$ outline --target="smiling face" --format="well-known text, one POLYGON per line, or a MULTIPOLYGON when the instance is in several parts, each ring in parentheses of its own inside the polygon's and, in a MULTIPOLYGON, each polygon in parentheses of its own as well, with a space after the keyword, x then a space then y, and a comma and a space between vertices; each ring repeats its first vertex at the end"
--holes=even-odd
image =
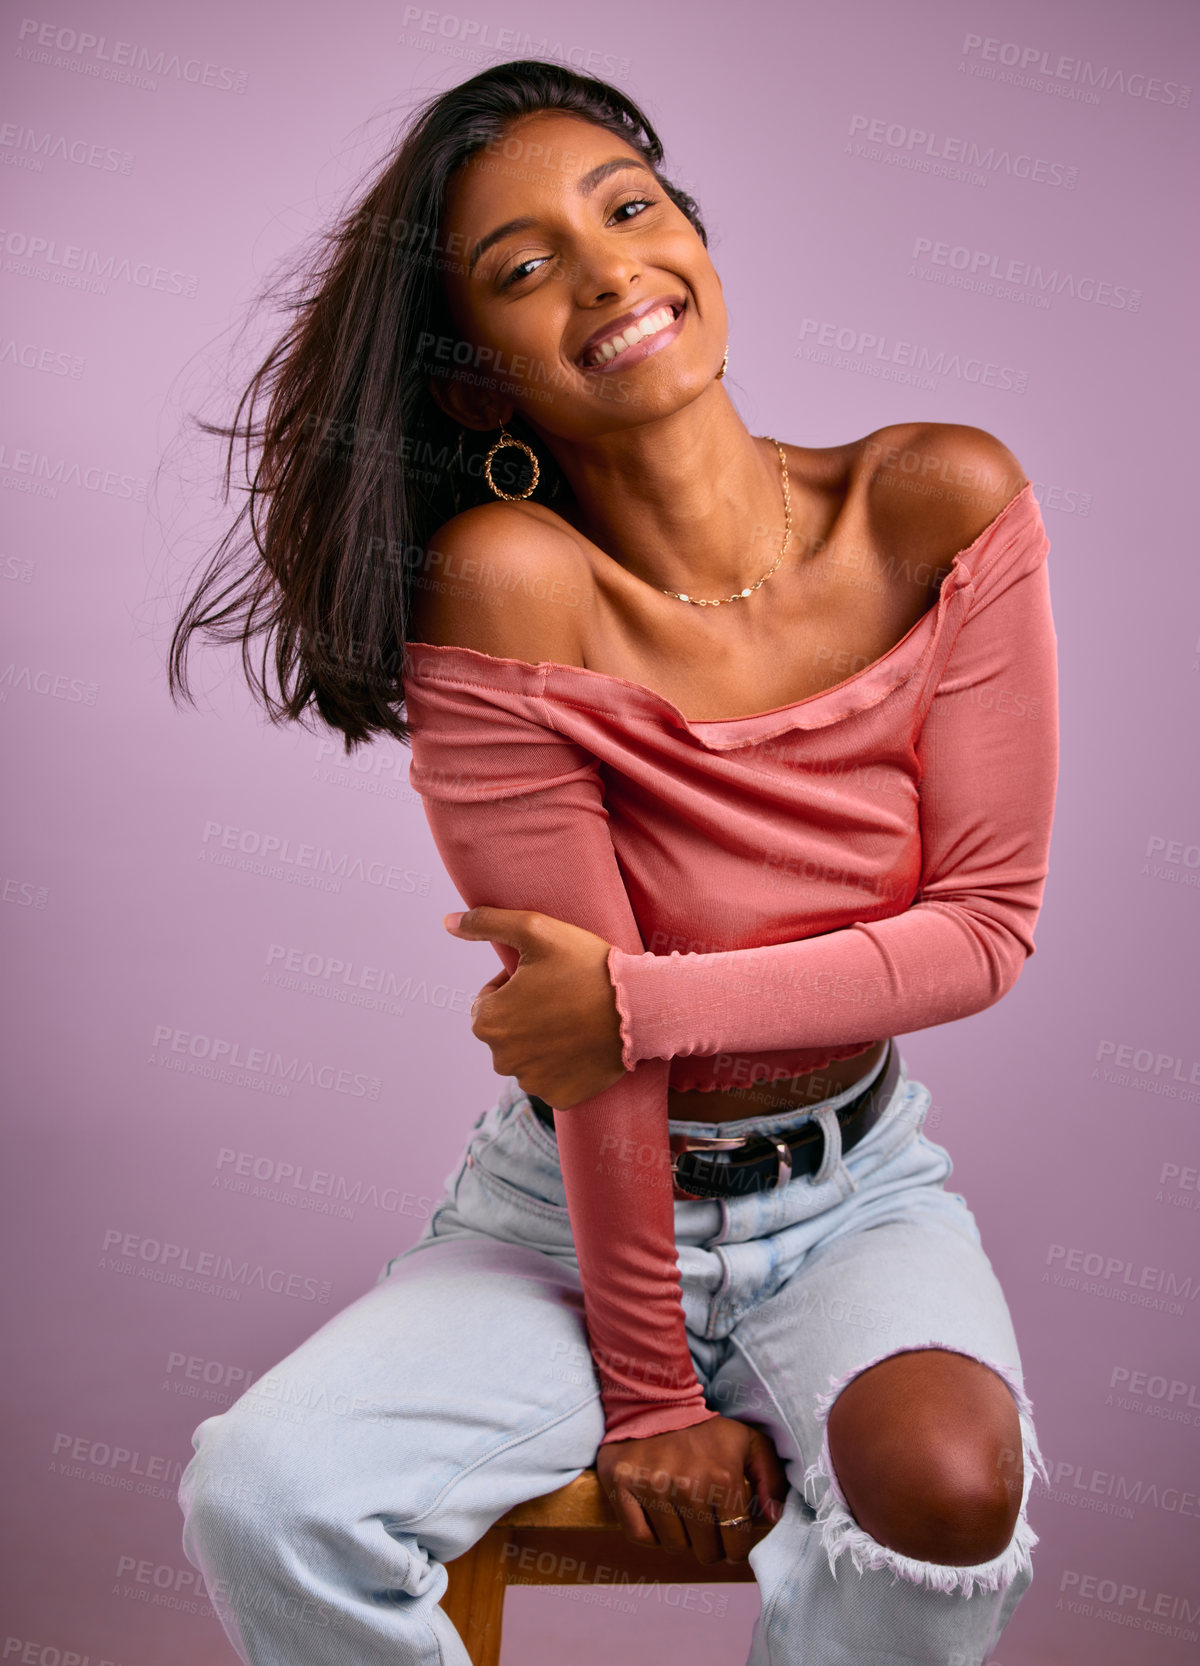
POLYGON ((491 428, 515 410, 546 439, 585 440, 667 416, 712 387, 729 338, 720 282, 701 238, 632 145, 588 121, 559 112, 544 112, 510 123, 502 137, 459 169, 450 182, 440 244, 461 254, 445 271, 446 298, 456 328, 474 347, 471 376, 438 378, 437 395, 456 420, 474 428, 491 428))

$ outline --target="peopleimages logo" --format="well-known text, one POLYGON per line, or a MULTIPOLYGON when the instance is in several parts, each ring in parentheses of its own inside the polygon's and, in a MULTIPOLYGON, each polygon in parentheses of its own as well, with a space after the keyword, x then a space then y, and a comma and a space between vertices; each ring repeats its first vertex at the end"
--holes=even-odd
MULTIPOLYGON (((1097 1612, 1099 1617, 1107 1617, 1091 1606, 1096 1603, 1118 1612, 1123 1623, 1142 1621, 1145 1629, 1168 1635, 1174 1634, 1164 1625, 1155 1625, 1150 1622, 1182 1622, 1190 1627, 1200 1620, 1200 1603, 1177 1594, 1159 1591, 1084 1571, 1064 1570, 1060 1579, 1060 1601, 1068 1597, 1065 1605, 1068 1611, 1084 1613, 1097 1612)), ((1188 1632, 1189 1637, 1195 1638, 1195 1632, 1188 1632)))
POLYGON ((274 944, 268 946, 263 982, 278 987, 378 1009, 384 1000, 393 1003, 388 1010, 401 1011, 403 1003, 468 1013, 475 991, 428 980, 421 975, 401 974, 395 970, 299 947, 274 944))
POLYGON ((0 365, 11 365, 59 377, 78 379, 83 376, 86 360, 81 356, 30 342, 18 343, 15 338, 10 337, 0 342, 0 365))
POLYGON ((34 129, 14 122, 0 123, 0 157, 9 165, 16 163, 33 171, 43 172, 45 159, 55 159, 64 163, 128 175, 132 170, 134 162, 133 153, 77 137, 68 137, 65 133, 34 129))
POLYGON ((1038 184, 1074 190, 1079 173, 1076 166, 990 144, 985 146, 973 139, 934 132, 904 123, 855 113, 850 118, 849 134, 852 139, 863 138, 869 145, 885 148, 898 156, 912 157, 915 165, 930 169, 934 163, 946 163, 980 171, 985 177, 1000 174, 1038 184))
POLYGON ((1183 1303, 1193 1301, 1200 1292, 1200 1282, 1191 1274, 1181 1275, 1173 1270, 1147 1265, 1139 1266, 1130 1258, 1053 1243, 1047 1249, 1046 1266, 1053 1270, 1043 1272, 1041 1282, 1180 1315, 1186 1311, 1183 1303))
POLYGON ((1050 1486, 1052 1490, 1115 1500, 1119 1504, 1143 1505, 1193 1519, 1200 1515, 1200 1496, 1195 1492, 1173 1484, 1161 1485, 1113 1472, 1089 1468, 1087 1464, 1073 1462, 1069 1459, 1050 1463, 1050 1486))
POLYGON ((1123 1409, 1132 1409, 1167 1420, 1190 1424, 1197 1421, 1191 1413, 1200 1413, 1200 1384, 1125 1366, 1113 1366, 1109 1380, 1109 1391, 1105 1403, 1123 1409))
POLYGON ((1003 298, 1014 298, 1004 291, 1027 292, 1041 305, 1048 306, 1055 295, 1115 309, 1139 312, 1143 291, 1103 280, 1091 274, 1079 274, 1026 259, 1002 255, 991 250, 970 248, 918 235, 913 242, 910 258, 915 264, 909 274, 949 281, 955 277, 977 288, 992 283, 1003 298))
POLYGON ((321 1213, 336 1213, 343 1218, 354 1219, 357 1205, 375 1207, 388 1212, 428 1219, 435 1201, 432 1197, 399 1190, 397 1186, 350 1179, 339 1173, 306 1167, 286 1159, 221 1146, 215 1166, 222 1189, 274 1201, 281 1201, 321 1213))
POLYGON ((147 480, 61 454, 55 457, 24 447, 10 448, 6 441, 0 441, 0 485, 3 489, 27 491, 37 496, 57 497, 60 486, 69 486, 137 502, 146 500, 147 480))
POLYGON ((234 1299, 240 1299, 240 1289, 255 1289, 321 1304, 330 1302, 331 1281, 250 1262, 214 1251, 193 1249, 173 1242, 111 1228, 104 1231, 100 1264, 101 1270, 121 1272, 137 1266, 141 1276, 177 1287, 213 1294, 223 1285, 234 1287, 234 1299))
POLYGON ((184 1465, 180 1458, 151 1455, 145 1457, 140 1451, 107 1441, 101 1441, 60 1431, 53 1436, 51 1452, 53 1460, 91 1465, 99 1469, 108 1469, 141 1478, 179 1482, 184 1465))
POLYGON ((195 298, 198 292, 198 275, 84 245, 59 242, 40 233, 16 228, 0 228, 0 252, 5 258, 2 271, 9 276, 35 276, 66 288, 85 289, 105 295, 113 283, 125 283, 141 289, 195 298))
POLYGON ((91 706, 95 705, 98 693, 98 684, 67 673, 16 665, 13 661, 0 667, 0 704, 6 702, 10 690, 18 690, 91 706))
POLYGON ((37 63, 154 90, 160 77, 243 94, 247 85, 247 72, 135 43, 26 17, 18 24, 15 56, 27 62, 37 63))
POLYGON ((409 43, 431 50, 454 47, 454 55, 476 62, 486 56, 510 58, 526 57, 549 58, 589 74, 603 76, 625 75, 631 67, 631 60, 611 52, 543 37, 536 40, 526 31, 511 27, 493 28, 491 22, 462 16, 413 4, 405 7, 402 20, 405 27, 414 26, 409 43), (422 42, 421 34, 430 38, 422 42))
POLYGON ((1200 1060, 1126 1042, 1103 1038, 1097 1044, 1091 1079, 1118 1086, 1130 1086, 1166 1097, 1194 1103, 1200 1101, 1200 1060))
POLYGON ((167 1024, 154 1025, 148 1063, 238 1085, 257 1079, 273 1080, 281 1096, 287 1096, 292 1085, 307 1085, 344 1095, 376 1101, 381 1091, 381 1078, 294 1054, 285 1055, 266 1046, 247 1045, 239 1039, 193 1032, 167 1024))
POLYGON ((338 889, 344 880, 355 880, 385 889, 425 896, 430 895, 431 875, 401 868, 380 859, 369 860, 305 841, 295 841, 289 836, 238 827, 213 819, 205 822, 201 841, 204 858, 218 866, 288 878, 291 883, 318 882, 326 888, 338 889))
POLYGON ((847 369, 855 361, 870 368, 869 373, 887 380, 912 380, 910 373, 947 377, 972 384, 1024 394, 1028 384, 1028 372, 969 354, 965 355, 889 336, 884 332, 805 317, 800 324, 800 344, 792 356, 805 357, 819 363, 834 363, 833 352, 844 356, 847 369))
POLYGON ((974 72, 988 67, 991 78, 1036 85, 1042 77, 1049 83, 1048 89, 1063 95, 1073 91, 1098 104, 1097 91, 1116 91, 1138 99, 1186 108, 1190 101, 1190 84, 1179 83, 1143 73, 1107 65, 1096 66, 1089 60, 1051 52, 1048 48, 966 33, 960 53, 974 72))

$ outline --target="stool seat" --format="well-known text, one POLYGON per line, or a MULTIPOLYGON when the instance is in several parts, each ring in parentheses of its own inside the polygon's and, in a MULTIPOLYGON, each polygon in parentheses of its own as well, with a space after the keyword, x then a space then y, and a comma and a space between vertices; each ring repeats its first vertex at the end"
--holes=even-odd
MULTIPOLYGON (((446 1564, 449 1581, 441 1606, 456 1626, 474 1666, 499 1666, 505 1591, 511 1585, 609 1585, 663 1583, 699 1585, 754 1582, 751 1564, 724 1561, 705 1566, 689 1551, 672 1553, 659 1546, 643 1547, 630 1543, 593 1466, 559 1489, 516 1506, 499 1519, 468 1552, 446 1564)), ((772 1529, 768 1523, 752 1528, 751 1541, 756 1544, 772 1529)))

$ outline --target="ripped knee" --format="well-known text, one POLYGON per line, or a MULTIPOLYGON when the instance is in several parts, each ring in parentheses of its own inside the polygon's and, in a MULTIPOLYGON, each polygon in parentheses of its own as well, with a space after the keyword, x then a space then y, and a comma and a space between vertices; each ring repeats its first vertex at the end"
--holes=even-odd
POLYGON ((828 1422, 833 1471, 852 1515, 878 1541, 911 1557, 952 1565, 971 1565, 993 1558, 1011 1540, 1022 1495, 1023 1469, 1017 1408, 1006 1384, 978 1360, 946 1349, 904 1350, 859 1370, 831 1407, 828 1422))
POLYGON ((838 1558, 846 1552, 860 1573, 869 1568, 891 1570, 892 1576, 948 1592, 1006 1588, 1019 1573, 1031 1574, 1031 1550, 1038 1541, 1025 1515, 1033 1473, 1049 1479, 1033 1425, 1031 1404, 1013 1368, 932 1342, 885 1352, 836 1380, 817 1398, 816 1411, 822 1430, 820 1455, 804 1474, 805 1497, 812 1505, 834 1577, 838 1558), (829 1424, 832 1408, 848 1385, 884 1360, 929 1349, 960 1354, 990 1368, 1005 1384, 1014 1402, 1019 1440, 985 1442, 941 1443, 938 1463, 928 1462, 928 1452, 887 1430, 862 1461, 848 1463, 840 1476, 832 1461, 829 1424), (883 1460, 895 1482, 888 1496, 863 1486, 863 1478, 883 1460))

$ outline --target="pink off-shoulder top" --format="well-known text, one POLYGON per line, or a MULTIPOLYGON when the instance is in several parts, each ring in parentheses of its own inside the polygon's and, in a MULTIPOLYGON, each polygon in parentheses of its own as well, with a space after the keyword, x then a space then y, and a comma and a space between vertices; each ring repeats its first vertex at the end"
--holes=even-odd
MULTIPOLYGON (((448 873, 466 904, 537 910, 606 938, 627 1073, 613 1087, 554 1115, 565 1189, 606 1417, 605 1442, 677 1430, 710 1418, 687 1346, 680 1296, 667 1139, 667 1088, 711 1090, 789 1077, 864 1051, 877 1040, 979 1013, 1009 991, 1030 954, 1046 878, 1058 765, 1056 641, 1047 579, 1048 537, 1029 482, 953 562, 935 603, 887 654, 828 690, 753 716, 694 721, 649 687, 582 667, 504 658, 461 647, 409 642, 405 686, 412 755, 409 773, 448 873)), ((494 944, 505 969, 516 970, 518 951, 494 944)))

